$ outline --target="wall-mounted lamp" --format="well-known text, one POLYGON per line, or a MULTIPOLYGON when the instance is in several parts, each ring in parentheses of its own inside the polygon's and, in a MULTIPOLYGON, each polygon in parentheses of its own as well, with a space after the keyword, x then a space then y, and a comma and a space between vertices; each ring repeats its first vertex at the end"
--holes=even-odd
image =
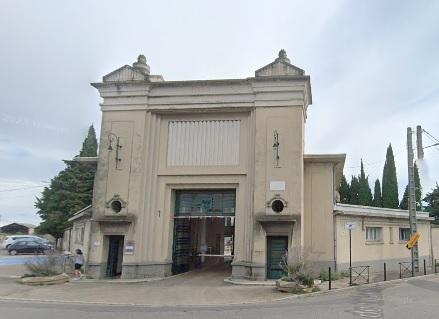
POLYGON ((275 168, 279 168, 279 158, 280 160, 279 151, 279 144, 280 146, 279 139, 279 135, 277 131, 278 130, 274 130, 274 141, 273 145, 274 155, 274 166, 275 168))
POLYGON ((108 151, 112 151, 113 149, 112 143, 116 143, 115 147, 116 147, 115 153, 115 157, 116 165, 115 164, 116 169, 119 168, 119 165, 121 161, 121 159, 119 156, 119 152, 122 147, 122 145, 120 145, 120 137, 111 132, 108 135, 109 144, 108 149, 108 151))

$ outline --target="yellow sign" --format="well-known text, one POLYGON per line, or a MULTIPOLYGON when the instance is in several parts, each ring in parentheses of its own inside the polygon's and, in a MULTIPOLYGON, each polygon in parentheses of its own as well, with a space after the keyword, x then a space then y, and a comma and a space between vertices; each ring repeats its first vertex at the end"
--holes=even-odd
POLYGON ((406 246, 407 250, 408 248, 409 250, 413 248, 413 247, 417 242, 420 237, 420 235, 417 231, 410 239, 407 243, 406 246))

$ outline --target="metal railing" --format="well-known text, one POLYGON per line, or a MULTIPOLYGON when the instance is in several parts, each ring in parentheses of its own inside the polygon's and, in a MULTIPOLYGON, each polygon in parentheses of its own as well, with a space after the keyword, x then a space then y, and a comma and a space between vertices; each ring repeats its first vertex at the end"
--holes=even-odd
POLYGON ((371 266, 368 265, 364 266, 349 267, 350 275, 350 286, 354 285, 367 284, 370 282, 370 267, 371 266))
POLYGON ((414 276, 412 264, 411 262, 399 262, 399 277, 400 279, 411 276, 412 277, 414 276))
POLYGON ((74 271, 74 261, 75 257, 72 255, 63 255, 59 257, 62 258, 62 264, 63 272, 66 273, 70 273, 74 271))

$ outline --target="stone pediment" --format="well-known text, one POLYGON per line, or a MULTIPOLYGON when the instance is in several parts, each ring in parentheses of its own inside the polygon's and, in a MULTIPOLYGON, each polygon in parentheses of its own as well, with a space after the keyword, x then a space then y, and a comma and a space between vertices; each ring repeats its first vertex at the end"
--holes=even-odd
POLYGON ((104 76, 103 77, 103 82, 115 82, 136 81, 143 81, 147 79, 147 75, 143 74, 139 71, 135 69, 135 68, 128 65, 126 65, 104 76))
POLYGON ((286 76, 284 75, 293 76, 303 76, 305 72, 301 69, 291 64, 289 59, 287 57, 285 50, 281 50, 279 53, 279 57, 273 62, 255 71, 255 77, 270 76, 286 76))

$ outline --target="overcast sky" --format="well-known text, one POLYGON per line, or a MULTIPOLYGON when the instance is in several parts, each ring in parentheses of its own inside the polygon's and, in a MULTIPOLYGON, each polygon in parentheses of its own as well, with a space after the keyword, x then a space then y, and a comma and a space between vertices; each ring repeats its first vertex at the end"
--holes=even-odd
MULTIPOLYGON (((306 152, 311 153, 347 153, 345 175, 359 174, 360 158, 364 160, 371 185, 377 177, 381 178, 386 149, 389 142, 393 145, 401 194, 407 182, 406 153, 406 127, 420 125, 439 139, 439 1, 254 1, 78 1, 38 1, 0 0, 0 176, 1 224, 11 221, 39 223, 33 204, 42 189, 42 185, 63 169, 62 159, 70 159, 78 153, 89 125, 100 128, 99 96, 96 90, 89 85, 120 66, 133 63, 139 53, 145 54, 153 74, 162 74, 166 80, 241 78, 254 76, 255 70, 273 61, 280 49, 284 48, 292 62, 311 76, 313 103, 310 107, 306 127, 306 152)), ((439 149, 429 148, 425 153, 428 175, 423 177, 424 195, 439 179, 439 149)), ((432 144, 428 138, 424 138, 424 145, 432 144)))

